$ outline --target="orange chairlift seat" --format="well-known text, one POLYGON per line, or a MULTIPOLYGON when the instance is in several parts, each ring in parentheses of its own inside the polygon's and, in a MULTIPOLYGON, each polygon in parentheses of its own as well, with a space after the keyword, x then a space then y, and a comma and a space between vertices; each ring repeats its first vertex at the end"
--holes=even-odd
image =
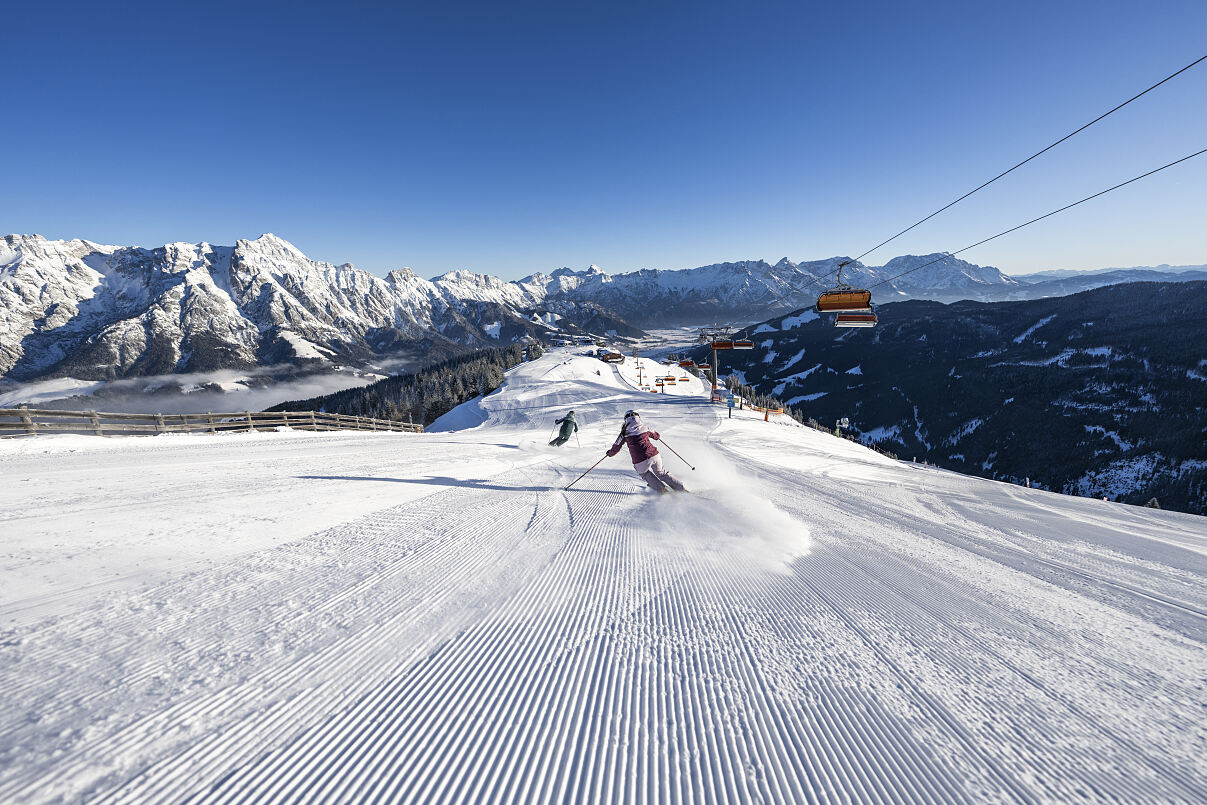
POLYGON ((818 313, 852 311, 866 311, 871 309, 871 292, 867 290, 854 288, 850 286, 840 286, 823 292, 818 298, 816 308, 818 313))
POLYGON ((714 350, 729 350, 734 349, 734 342, 730 340, 717 340, 711 342, 711 348, 714 350))
POLYGON ((734 340, 732 348, 736 350, 749 349, 754 349, 754 342, 751 340, 734 340))
POLYGON ((818 313, 855 311, 868 312, 872 311, 871 302, 871 292, 866 289, 857 288, 842 282, 842 269, 851 261, 845 261, 838 266, 837 285, 819 295, 815 308, 818 313))
POLYGON ((848 312, 836 314, 834 326, 839 327, 873 327, 877 325, 877 315, 873 312, 848 312))
POLYGON ((696 365, 694 361, 689 359, 679 361, 678 365, 682 368, 689 369, 695 368, 696 365))

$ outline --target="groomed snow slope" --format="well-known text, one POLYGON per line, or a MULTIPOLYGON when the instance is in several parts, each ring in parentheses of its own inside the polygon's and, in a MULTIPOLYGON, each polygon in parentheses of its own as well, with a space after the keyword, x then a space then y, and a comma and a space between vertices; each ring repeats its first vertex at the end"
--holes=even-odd
POLYGON ((698 379, 660 396, 634 391, 632 360, 620 369, 557 352, 512 370, 505 388, 445 420, 468 430, 422 434, 273 434, 104 441, 81 437, 0 443, 3 582, 0 608, 0 802, 330 801, 1189 802, 1207 801, 1207 535, 1203 518, 1054 495, 889 460, 844 440, 708 406, 698 379), (600 457, 628 407, 637 408, 697 470, 664 451, 666 462, 697 494, 659 497, 643 491, 622 451, 566 493, 560 489, 600 457), (547 448, 553 420, 572 407, 580 417, 582 447, 547 448))

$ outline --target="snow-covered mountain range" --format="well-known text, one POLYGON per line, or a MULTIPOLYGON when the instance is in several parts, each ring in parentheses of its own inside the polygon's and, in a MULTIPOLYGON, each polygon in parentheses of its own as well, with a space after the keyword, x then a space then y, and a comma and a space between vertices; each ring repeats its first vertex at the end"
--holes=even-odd
POLYGON ((428 281, 403 268, 381 278, 353 267, 310 260, 290 243, 270 234, 251 240, 239 240, 233 247, 178 243, 154 249, 106 246, 80 240, 52 241, 36 236, 9 236, 0 241, 0 375, 19 380, 65 375, 97 379, 256 366, 287 361, 351 362, 391 355, 436 357, 541 331, 544 326, 519 313, 520 297, 509 300, 499 280, 471 290, 468 280, 428 281))
MULTIPOLYGON (((21 381, 64 376, 96 380, 145 375, 250 368, 277 363, 362 364, 396 358, 409 361, 438 359, 472 348, 510 342, 559 328, 636 337, 644 327, 762 319, 810 305, 818 292, 832 282, 842 257, 796 263, 785 258, 773 264, 761 260, 724 263, 684 270, 647 270, 611 275, 593 266, 582 272, 564 268, 511 281, 467 271, 453 271, 427 281, 404 267, 380 277, 352 267, 311 260, 286 240, 269 234, 229 246, 176 243, 153 249, 101 245, 83 240, 54 241, 35 235, 10 235, 0 240, 0 378, 21 381)), ((900 256, 879 267, 851 263, 842 279, 874 289, 879 301, 1033 298, 1128 280, 1115 274, 1028 282, 954 258, 900 256)))

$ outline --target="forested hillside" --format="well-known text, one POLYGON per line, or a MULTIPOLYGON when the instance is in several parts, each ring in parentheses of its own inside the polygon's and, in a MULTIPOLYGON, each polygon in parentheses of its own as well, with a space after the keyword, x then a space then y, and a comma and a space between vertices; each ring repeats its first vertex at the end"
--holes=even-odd
POLYGON ((1207 513, 1207 282, 1122 284, 1052 299, 1000 303, 907 301, 879 307, 880 326, 866 330, 838 329, 809 311, 771 320, 752 329, 758 349, 725 357, 759 391, 781 398, 827 426, 846 416, 862 439, 901 454, 960 471, 1069 493, 1143 503, 1155 496, 1163 507, 1207 513))
POLYGON ((398 421, 412 421, 426 426, 462 402, 491 393, 502 384, 505 371, 527 359, 535 359, 543 353, 537 344, 522 346, 516 344, 505 348, 489 349, 435 364, 416 373, 390 377, 370 385, 303 400, 285 402, 267 409, 271 411, 316 410, 358 416, 367 416, 398 421))

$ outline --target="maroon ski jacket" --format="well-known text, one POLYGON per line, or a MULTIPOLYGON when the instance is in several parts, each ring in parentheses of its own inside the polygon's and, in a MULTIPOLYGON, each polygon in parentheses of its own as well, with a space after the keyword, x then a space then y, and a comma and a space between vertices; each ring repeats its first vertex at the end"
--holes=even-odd
POLYGON ((660 440, 658 432, 649 429, 638 421, 624 426, 613 445, 607 452, 607 456, 614 456, 620 449, 622 445, 627 443, 633 465, 647 460, 658 454, 658 450, 652 443, 651 439, 660 440))

